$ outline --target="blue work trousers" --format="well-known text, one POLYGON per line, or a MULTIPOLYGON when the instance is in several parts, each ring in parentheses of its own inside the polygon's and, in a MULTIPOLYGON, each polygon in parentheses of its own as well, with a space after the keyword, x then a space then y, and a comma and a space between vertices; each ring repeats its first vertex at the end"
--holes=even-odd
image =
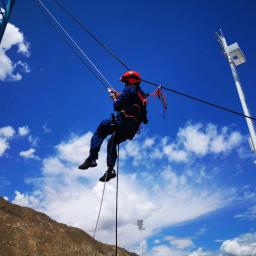
POLYGON ((138 126, 134 120, 132 119, 123 118, 119 113, 116 118, 116 125, 114 125, 112 119, 107 119, 102 121, 94 134, 91 139, 90 153, 89 157, 94 160, 98 159, 98 154, 100 150, 102 144, 105 138, 109 135, 111 136, 108 142, 107 149, 107 166, 111 168, 115 166, 117 155, 117 145, 134 136, 137 132, 138 126))

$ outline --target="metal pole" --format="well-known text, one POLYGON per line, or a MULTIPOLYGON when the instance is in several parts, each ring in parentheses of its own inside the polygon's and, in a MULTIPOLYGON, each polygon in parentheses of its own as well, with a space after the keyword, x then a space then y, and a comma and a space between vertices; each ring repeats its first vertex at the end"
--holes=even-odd
MULTIPOLYGON (((228 46, 224 36, 222 34, 220 37, 223 48, 226 56, 230 65, 230 66, 235 83, 236 87, 243 110, 244 114, 247 116, 251 117, 250 112, 247 106, 246 100, 242 87, 236 68, 235 64, 229 53, 228 46)), ((256 134, 253 122, 251 119, 245 117, 250 134, 250 144, 253 151, 256 152, 256 134)))

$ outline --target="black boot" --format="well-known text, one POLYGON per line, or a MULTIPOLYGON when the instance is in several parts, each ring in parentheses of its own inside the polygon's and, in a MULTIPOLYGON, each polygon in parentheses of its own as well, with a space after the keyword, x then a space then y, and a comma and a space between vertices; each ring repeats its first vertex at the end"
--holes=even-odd
POLYGON ((107 182, 116 177, 116 173, 114 169, 112 168, 108 168, 108 169, 105 173, 99 180, 99 181, 103 182, 107 182))
POLYGON ((88 158, 78 167, 78 168, 82 170, 85 170, 91 167, 96 167, 97 165, 96 160, 95 160, 88 158))

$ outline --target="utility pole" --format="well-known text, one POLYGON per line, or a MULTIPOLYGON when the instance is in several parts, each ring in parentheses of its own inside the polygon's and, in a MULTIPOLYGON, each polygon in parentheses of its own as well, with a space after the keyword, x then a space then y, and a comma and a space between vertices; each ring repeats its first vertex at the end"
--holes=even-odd
MULTIPOLYGON (((220 29, 220 33, 216 33, 218 40, 223 48, 224 54, 228 61, 230 66, 235 83, 236 87, 243 110, 244 114, 249 117, 251 117, 250 111, 249 110, 247 106, 246 100, 239 77, 237 72, 236 67, 237 66, 245 62, 246 60, 244 55, 239 47, 237 43, 235 43, 231 45, 227 45, 226 39, 223 35, 221 30, 220 29)), ((249 141, 250 146, 252 151, 256 154, 256 134, 254 126, 252 119, 245 117, 250 134, 249 141)))
POLYGON ((137 224, 138 228, 141 233, 141 256, 143 256, 143 252, 144 254, 143 249, 143 245, 142 241, 143 243, 142 238, 142 231, 146 230, 145 229, 143 226, 143 219, 139 219, 141 220, 137 220, 137 224))

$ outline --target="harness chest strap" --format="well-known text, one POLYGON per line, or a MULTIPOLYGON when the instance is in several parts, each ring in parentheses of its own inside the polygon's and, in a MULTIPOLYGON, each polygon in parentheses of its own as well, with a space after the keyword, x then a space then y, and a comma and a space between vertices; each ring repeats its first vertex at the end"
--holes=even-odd
MULTIPOLYGON (((147 98, 142 95, 138 90, 137 93, 137 94, 139 98, 143 105, 146 105, 148 102, 147 98)), ((135 120, 136 122, 140 121, 133 115, 129 114, 127 114, 127 110, 122 110, 121 113, 127 118, 131 118, 135 120)), ((131 108, 137 107, 138 108, 138 112, 142 111, 141 110, 141 108, 138 104, 134 104, 131 108)))
POLYGON ((139 98, 143 104, 144 105, 146 105, 148 103, 148 99, 144 96, 138 91, 137 94, 139 98))
MULTIPOLYGON (((137 122, 139 121, 134 115, 128 114, 127 114, 126 110, 122 110, 120 111, 125 118, 131 118, 137 122)), ((135 104, 131 107, 138 107, 138 108, 140 112, 140 106, 137 104, 135 104)))

